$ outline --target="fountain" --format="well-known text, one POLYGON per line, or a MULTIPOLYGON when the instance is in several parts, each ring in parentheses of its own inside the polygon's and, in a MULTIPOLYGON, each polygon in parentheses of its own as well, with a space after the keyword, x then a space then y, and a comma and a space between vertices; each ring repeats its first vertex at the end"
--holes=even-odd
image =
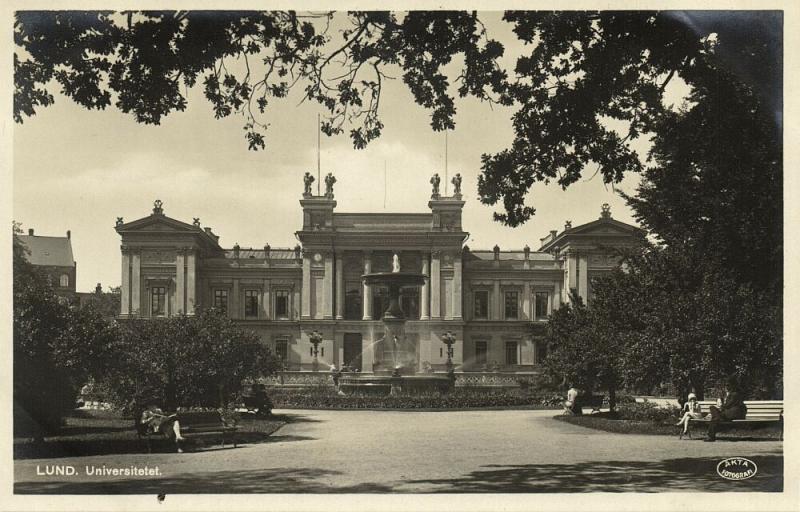
POLYGON ((377 364, 372 375, 343 375, 340 379, 340 389, 346 392, 373 391, 395 395, 403 391, 422 391, 437 390, 442 391, 450 389, 452 385, 452 375, 416 374, 416 350, 405 334, 405 316, 400 305, 400 292, 403 287, 423 286, 426 275, 419 273, 401 272, 398 255, 394 254, 393 259, 392 272, 382 272, 366 274, 362 276, 367 285, 387 286, 388 290, 389 305, 383 315, 384 336, 378 343, 380 349, 377 364))

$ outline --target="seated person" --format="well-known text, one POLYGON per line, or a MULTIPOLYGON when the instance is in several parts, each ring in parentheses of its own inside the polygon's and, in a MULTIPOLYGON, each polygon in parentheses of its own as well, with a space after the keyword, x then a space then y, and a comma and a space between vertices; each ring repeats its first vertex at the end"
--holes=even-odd
MULTIPOLYGON (((167 415, 154 403, 150 403, 143 411, 139 422, 146 427, 150 433, 160 433, 175 440, 176 444, 186 440, 181 436, 180 429, 180 424, 177 418, 177 414, 167 415)), ((178 452, 182 453, 181 447, 178 447, 178 452)))
POLYGON ((726 387, 725 398, 720 403, 718 400, 718 406, 710 406, 708 419, 709 419, 708 433, 705 441, 712 442, 716 440, 716 432, 719 427, 719 423, 722 422, 745 418, 747 413, 747 408, 735 382, 729 382, 726 387))
POLYGON ((679 426, 683 425, 683 434, 687 433, 690 419, 699 419, 703 417, 700 406, 694 393, 689 393, 686 401, 683 406, 682 411, 683 414, 680 420, 675 426, 679 426))
POLYGON ((567 399, 564 403, 565 414, 574 415, 582 415, 582 409, 578 401, 579 395, 579 391, 573 386, 571 386, 567 393, 567 399))

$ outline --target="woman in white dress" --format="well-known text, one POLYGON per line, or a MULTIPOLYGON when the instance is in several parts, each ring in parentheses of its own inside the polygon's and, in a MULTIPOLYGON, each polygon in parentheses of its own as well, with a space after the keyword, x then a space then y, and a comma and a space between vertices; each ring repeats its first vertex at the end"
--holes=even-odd
POLYGON ((682 412, 682 416, 680 420, 676 425, 677 426, 683 425, 683 434, 687 434, 689 421, 691 419, 699 419, 703 417, 700 405, 697 401, 697 396, 693 393, 688 393, 687 401, 684 405, 682 412))

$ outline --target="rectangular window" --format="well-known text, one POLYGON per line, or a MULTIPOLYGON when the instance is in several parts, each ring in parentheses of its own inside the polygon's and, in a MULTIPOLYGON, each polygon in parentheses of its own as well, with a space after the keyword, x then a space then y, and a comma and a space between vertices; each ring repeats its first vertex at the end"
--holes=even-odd
POLYGON ((543 320, 547 318, 548 314, 548 308, 549 292, 535 292, 535 320, 543 320))
POLYGON ((285 290, 277 290, 275 293, 275 318, 280 319, 289 319, 289 291, 285 290))
POLYGON ((518 365, 518 346, 517 342, 505 342, 505 361, 506 365, 518 365))
POLYGON ((487 362, 488 344, 486 341, 475 341, 475 365, 486 365, 487 362))
POLYGON ((489 292, 486 290, 479 290, 474 292, 474 319, 488 319, 489 297, 489 292))
POLYGON ((151 288, 151 316, 166 316, 166 287, 161 286, 151 288))
POLYGON ((518 319, 519 308, 518 299, 518 292, 514 291, 506 291, 505 294, 505 319, 510 319, 514 320, 518 319))
POLYGON ((377 320, 382 319, 385 312, 389 305, 388 296, 388 289, 384 287, 380 287, 374 290, 373 297, 373 310, 372 319, 377 320))
POLYGON ((223 312, 223 313, 227 312, 228 306, 228 290, 224 289, 218 289, 214 291, 214 296, 213 307, 223 312))
POLYGON ((284 339, 278 339, 275 343, 276 356, 284 362, 288 360, 288 340, 284 339))
POLYGON ((419 303, 419 296, 420 292, 418 288, 414 288, 405 290, 401 296, 401 308, 406 319, 413 320, 417 320, 420 318, 419 303))
POLYGON ((361 294, 361 288, 362 286, 360 281, 347 281, 345 288, 345 319, 350 320, 360 320, 363 316, 361 294))
POLYGON ((245 318, 258 318, 259 302, 259 290, 245 290, 245 318))

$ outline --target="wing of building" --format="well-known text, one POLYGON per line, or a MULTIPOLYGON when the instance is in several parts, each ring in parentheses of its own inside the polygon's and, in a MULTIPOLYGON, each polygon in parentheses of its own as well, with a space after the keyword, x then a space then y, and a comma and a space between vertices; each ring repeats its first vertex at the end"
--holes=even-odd
POLYGON ((18 235, 19 240, 25 245, 28 250, 27 258, 29 262, 40 269, 50 280, 54 290, 60 297, 73 298, 76 293, 76 263, 73 256, 71 241, 71 232, 67 230, 66 237, 46 236, 36 235, 33 229, 28 229, 28 235, 18 235))
POLYGON ((524 373, 534 371, 542 356, 542 340, 548 315, 568 299, 570 288, 590 302, 592 277, 614 268, 620 262, 614 250, 634 244, 642 230, 613 219, 606 204, 595 221, 548 234, 537 251, 526 246, 519 250, 472 250, 464 245, 468 235, 461 223, 462 195, 440 196, 436 185, 424 213, 337 213, 332 183, 326 195, 312 196, 309 187, 301 200, 302 226, 296 234, 302 245, 292 248, 222 248, 216 235, 196 219, 190 224, 166 216, 159 200, 149 216, 125 224, 120 217, 115 228, 122 240, 122 283, 121 318, 191 315, 199 308, 218 307, 243 326, 258 333, 286 363, 290 370, 311 370, 314 359, 309 333, 322 333, 318 354, 320 364, 355 367, 365 374, 373 370, 375 344, 384 333, 380 319, 387 306, 387 290, 363 283, 362 274, 391 270, 395 253, 403 270, 425 274, 425 285, 402 290, 401 305, 407 319, 405 333, 414 343, 418 368, 445 369, 447 353, 441 337, 449 331, 456 336, 453 358, 457 373, 483 372, 524 373))

